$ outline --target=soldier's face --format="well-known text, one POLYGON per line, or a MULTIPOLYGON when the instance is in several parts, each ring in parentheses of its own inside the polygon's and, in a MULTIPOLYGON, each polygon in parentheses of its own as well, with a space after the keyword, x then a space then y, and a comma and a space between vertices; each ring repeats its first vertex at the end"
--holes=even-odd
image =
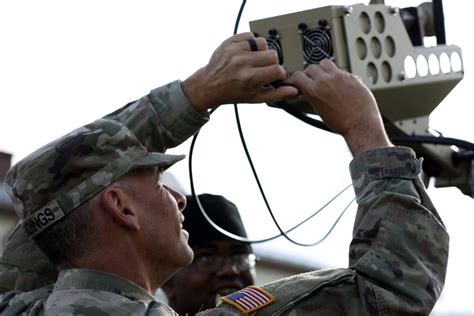
POLYGON ((182 222, 184 218, 181 212, 184 208, 186 204, 186 200, 184 196, 168 187, 162 183, 159 170, 153 168, 149 169, 144 169, 140 175, 139 180, 135 189, 136 195, 136 199, 139 204, 140 212, 140 225, 143 250, 150 263, 153 265, 159 278, 164 282, 179 269, 187 265, 192 261, 193 253, 187 242, 189 235, 182 227, 182 222))
POLYGON ((234 292, 244 287, 254 284, 255 280, 255 269, 250 269, 243 271, 239 271, 233 264, 230 258, 235 255, 242 254, 249 254, 251 251, 250 247, 246 244, 230 240, 210 241, 193 248, 195 256, 193 263, 178 272, 164 287, 164 289, 169 298, 171 307, 173 308, 181 315, 188 313, 192 315, 198 311, 210 308, 215 307, 218 296, 224 296, 234 292), (207 269, 200 269, 196 262, 203 256, 220 256, 224 258, 222 265, 214 271, 202 271, 207 269))

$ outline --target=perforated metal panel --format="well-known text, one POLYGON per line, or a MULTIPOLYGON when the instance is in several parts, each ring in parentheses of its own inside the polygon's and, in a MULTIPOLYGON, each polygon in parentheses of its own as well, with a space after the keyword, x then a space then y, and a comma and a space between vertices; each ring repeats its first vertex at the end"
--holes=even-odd
MULTIPOLYGON (((371 4, 373 5, 329 6, 250 22, 250 29, 259 36, 278 40, 282 65, 290 72, 303 69, 310 63, 319 63, 320 57, 308 58, 308 51, 331 58, 339 67, 361 77, 364 82, 373 92, 382 114, 391 121, 395 121, 429 115, 463 77, 463 68, 460 48, 456 46, 417 47, 413 46, 397 9, 383 4, 371 4), (308 30, 325 34, 319 42, 302 30, 302 25, 308 30), (443 68, 440 62, 443 58, 448 60, 448 66, 443 68), (452 60, 458 58, 457 67, 452 67, 452 60)), ((308 108, 303 104, 298 105, 292 100, 288 100, 289 105, 308 112, 308 108)))
MULTIPOLYGON (((258 20, 250 22, 250 29, 257 35, 278 41, 279 61, 289 73, 304 69, 309 63, 318 63, 322 57, 331 58, 339 68, 346 70, 360 77, 373 93, 383 116, 391 123, 386 125, 389 135, 407 134, 430 135, 429 122, 429 115, 463 77, 464 72, 461 51, 458 46, 439 45, 434 47, 413 46, 398 9, 390 6, 373 2, 369 5, 337 6, 330 6, 258 20)), ((436 176, 435 186, 456 186, 469 195, 471 165, 454 165, 451 158, 453 151, 450 147, 426 144, 411 144, 419 156, 425 156, 425 166, 431 166, 432 174, 436 176)), ((312 112, 312 108, 295 97, 269 106, 283 107, 303 112, 312 112)))

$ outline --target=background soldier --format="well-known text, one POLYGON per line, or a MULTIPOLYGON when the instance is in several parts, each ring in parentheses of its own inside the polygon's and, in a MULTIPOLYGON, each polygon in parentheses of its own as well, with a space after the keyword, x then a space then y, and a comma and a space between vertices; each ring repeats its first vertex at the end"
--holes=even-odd
MULTIPOLYGON (((218 231, 206 220, 193 196, 187 196, 187 205, 183 212, 184 217, 183 228, 190 233, 188 242, 194 253, 194 258, 192 263, 175 274, 163 287, 172 308, 181 315, 193 315, 199 311, 215 307, 218 297, 228 295, 240 289, 255 283, 255 268, 256 258, 252 251, 250 244, 234 240, 218 231)), ((206 213, 215 224, 229 232, 244 237, 248 237, 237 208, 234 204, 222 196, 209 194, 200 194, 198 198, 206 213)))

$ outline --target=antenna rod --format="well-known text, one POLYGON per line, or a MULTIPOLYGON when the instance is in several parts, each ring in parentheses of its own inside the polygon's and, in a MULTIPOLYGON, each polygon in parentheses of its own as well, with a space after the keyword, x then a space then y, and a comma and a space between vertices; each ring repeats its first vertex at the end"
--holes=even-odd
POLYGON ((432 0, 433 10, 435 29, 436 36, 438 45, 445 44, 446 44, 445 26, 444 21, 444 16, 443 9, 442 0, 432 0))

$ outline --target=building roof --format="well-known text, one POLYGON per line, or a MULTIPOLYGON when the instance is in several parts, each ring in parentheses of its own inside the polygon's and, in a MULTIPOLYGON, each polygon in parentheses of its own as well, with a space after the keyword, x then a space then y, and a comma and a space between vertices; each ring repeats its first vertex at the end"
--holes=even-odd
POLYGON ((4 186, 3 181, 7 172, 11 165, 11 154, 0 152, 0 213, 3 214, 7 213, 8 214, 15 214, 15 212, 11 202, 10 198, 6 192, 4 186))
POLYGON ((14 214, 15 212, 11 202, 10 198, 6 192, 4 188, 3 182, 1 185, 0 183, 0 213, 10 213, 14 214))

